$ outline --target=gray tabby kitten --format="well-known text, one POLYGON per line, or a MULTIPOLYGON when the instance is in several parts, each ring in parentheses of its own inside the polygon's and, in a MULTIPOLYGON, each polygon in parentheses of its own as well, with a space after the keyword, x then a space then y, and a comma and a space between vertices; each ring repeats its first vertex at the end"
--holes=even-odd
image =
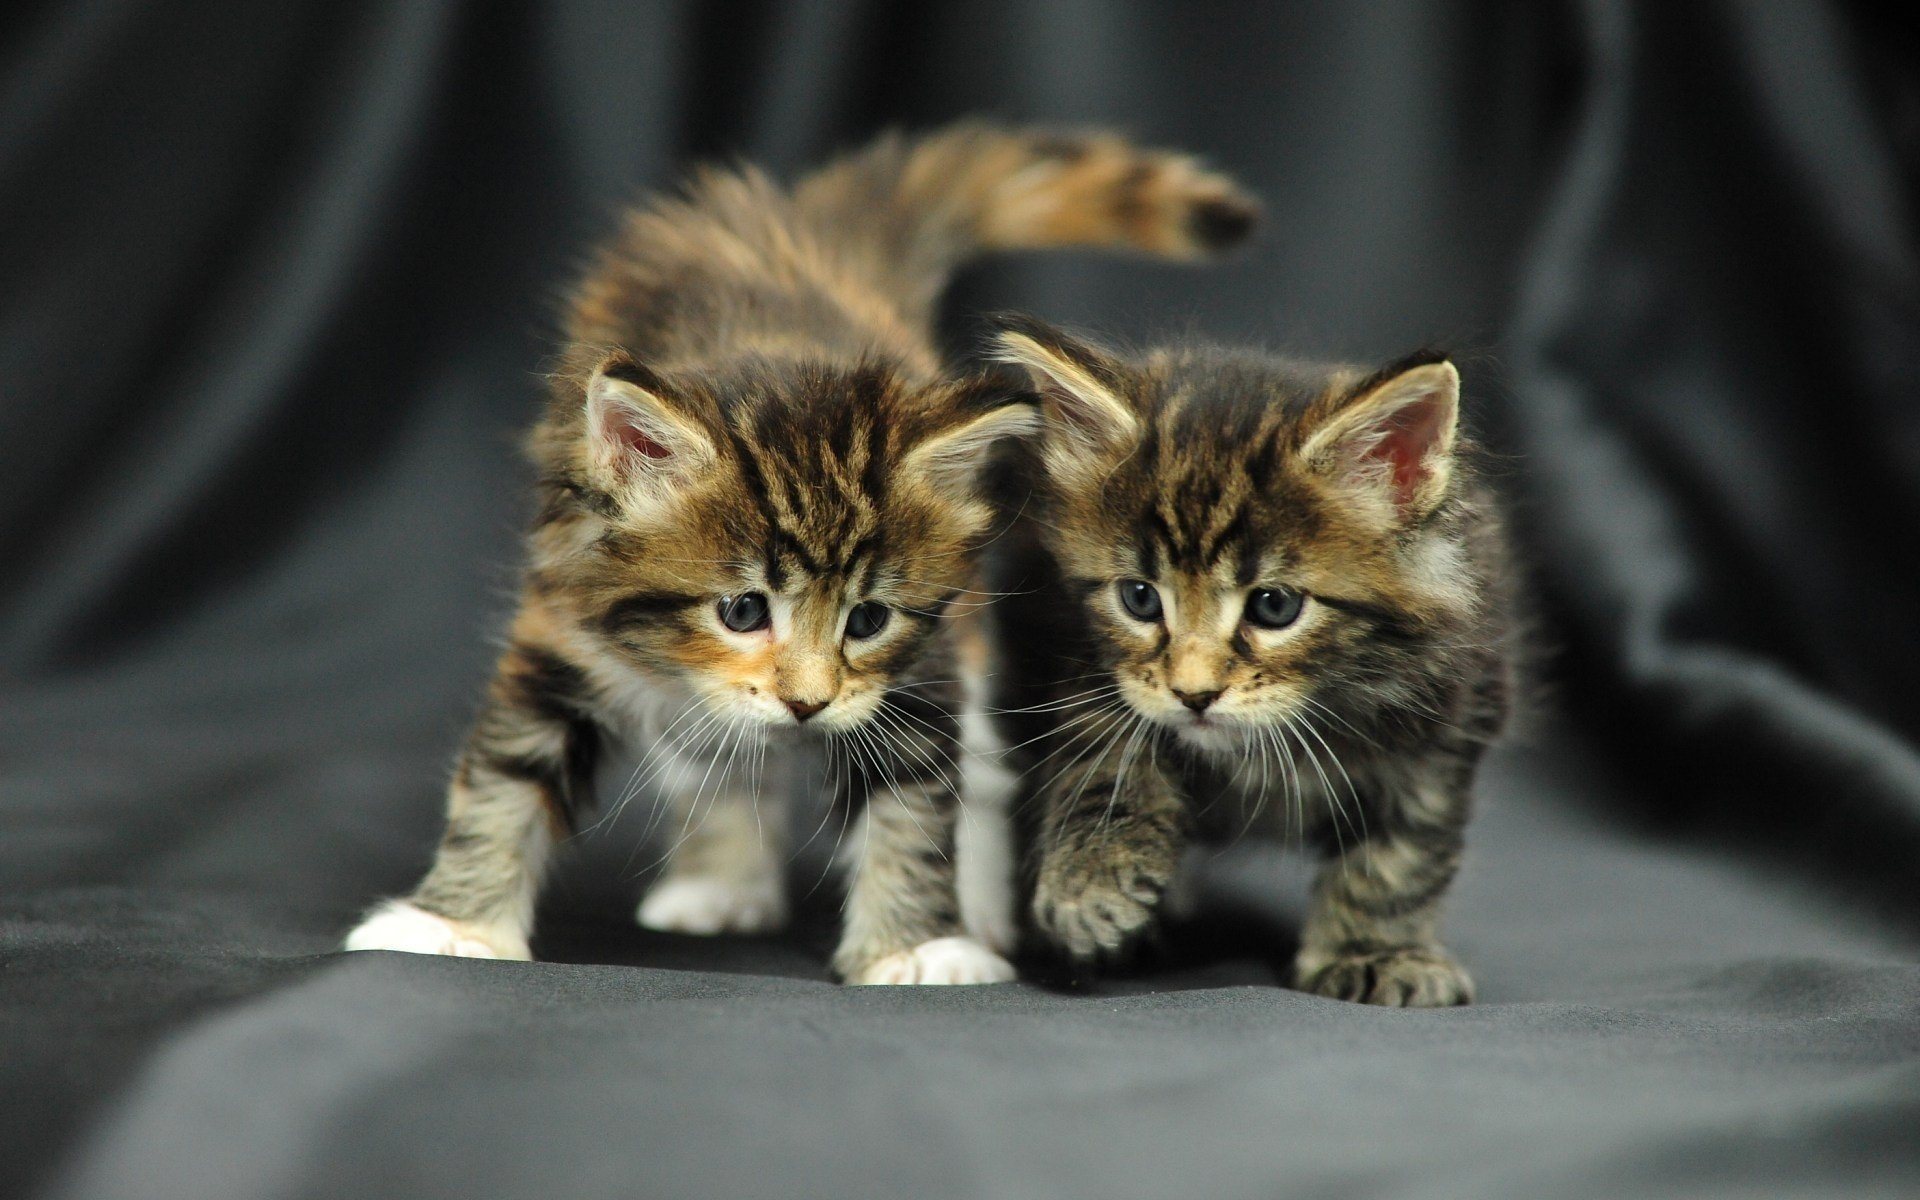
POLYGON ((1189 838, 1227 839, 1253 829, 1301 836, 1324 855, 1295 962, 1297 987, 1328 996, 1387 1005, 1447 1006, 1471 1000, 1471 978, 1436 939, 1436 912, 1458 864, 1477 762, 1508 716, 1516 662, 1511 570, 1495 502, 1470 469, 1471 449, 1458 431, 1459 373, 1442 355, 1420 354, 1375 371, 1301 363, 1250 351, 1188 345, 1125 358, 1027 318, 1003 319, 996 356, 1029 372, 1046 420, 1023 520, 999 548, 993 587, 1009 594, 997 610, 1003 732, 1025 782, 1016 808, 1034 927, 1048 942, 1085 962, 1114 956, 1151 925, 1189 838))

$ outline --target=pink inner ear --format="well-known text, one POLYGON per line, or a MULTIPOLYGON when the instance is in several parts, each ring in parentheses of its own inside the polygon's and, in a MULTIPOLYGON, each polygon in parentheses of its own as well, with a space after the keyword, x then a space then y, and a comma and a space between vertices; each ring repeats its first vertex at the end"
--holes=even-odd
POLYGON ((1372 427, 1371 432, 1376 435, 1360 456, 1363 462, 1381 462, 1390 466, 1396 502, 1402 508, 1412 506, 1420 487, 1431 474, 1428 461, 1431 450, 1443 432, 1447 406, 1441 396, 1425 397, 1397 408, 1372 427))
POLYGON ((629 453, 651 459, 664 459, 672 456, 671 450, 628 421, 616 418, 610 422, 609 433, 623 449, 629 453))

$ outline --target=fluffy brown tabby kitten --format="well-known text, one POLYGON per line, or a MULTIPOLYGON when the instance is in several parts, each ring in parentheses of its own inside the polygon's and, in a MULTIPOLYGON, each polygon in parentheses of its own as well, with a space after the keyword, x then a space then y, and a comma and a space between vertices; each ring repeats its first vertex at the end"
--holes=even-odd
POLYGON ((1044 481, 994 573, 1008 596, 994 613, 1003 650, 1003 725, 1025 784, 1018 808, 1034 925, 1074 958, 1093 961, 1121 950, 1152 922, 1190 836, 1232 837, 1256 827, 1303 835, 1324 852, 1295 964, 1297 987, 1328 996, 1387 1005, 1450 1005, 1471 1000, 1470 977, 1436 940, 1435 911, 1456 870, 1477 760, 1506 720, 1514 662, 1509 565, 1499 518, 1457 429, 1459 374, 1443 356, 1422 353, 1377 371, 1307 364, 1244 351, 1189 346, 1125 358, 1023 317, 1003 320, 997 355, 1030 371, 1047 419, 1036 468, 1044 481))
POLYGON ((989 447, 1038 425, 1031 399, 1003 384, 947 376, 929 333, 935 303, 954 266, 982 250, 1074 245, 1124 247, 1176 258, 1201 256, 1245 234, 1255 210, 1229 182, 1179 155, 1138 150, 1111 136, 1060 137, 962 125, 915 141, 889 136, 782 191, 755 170, 698 173, 682 198, 656 200, 634 212, 571 299, 564 359, 530 446, 542 480, 525 590, 486 702, 452 776, 446 831, 430 871, 409 898, 380 906, 347 938, 347 947, 525 959, 540 879, 554 843, 575 830, 588 807, 591 772, 610 738, 640 750, 679 827, 661 879, 638 912, 643 925, 697 933, 768 930, 785 919, 780 797, 755 791, 764 752, 818 736, 839 747, 838 802, 866 807, 834 968, 849 982, 964 983, 1010 978, 1006 961, 962 932, 954 869, 960 691, 948 611, 975 589, 975 552, 993 517, 976 477, 989 447))

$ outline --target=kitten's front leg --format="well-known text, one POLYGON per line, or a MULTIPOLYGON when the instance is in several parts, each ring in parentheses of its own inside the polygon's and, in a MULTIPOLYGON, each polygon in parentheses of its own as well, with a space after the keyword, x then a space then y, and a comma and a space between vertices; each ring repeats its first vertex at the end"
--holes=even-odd
POLYGON ((1039 841, 1032 914, 1041 932, 1077 960, 1089 961, 1119 953, 1154 923, 1161 899, 1175 877, 1185 844, 1188 824, 1185 805, 1174 782, 1149 754, 1120 761, 1110 755, 1076 764, 1045 785, 1032 802, 1040 806, 1039 841))
POLYGON ((956 884, 957 755, 947 754, 945 766, 923 761, 899 763, 888 775, 866 781, 866 804, 849 887, 842 938, 834 957, 834 968, 847 982, 855 984, 977 984, 1003 982, 1016 978, 1013 966, 964 930, 956 884))
MULTIPOLYGON (((1339 999, 1390 1006, 1437 1007, 1471 1003, 1474 988, 1469 974, 1438 942, 1435 929, 1440 901, 1457 871, 1467 804, 1467 780, 1417 777, 1384 807, 1385 826, 1326 861, 1317 877, 1295 964, 1296 988, 1339 999)), ((1434 774, 1456 777, 1451 769, 1434 774)))
POLYGON ((558 654, 535 643, 517 640, 503 655, 485 705, 457 765, 449 792, 447 825, 431 869, 410 897, 381 904, 346 937, 345 950, 379 949, 480 958, 528 959, 535 898, 555 838, 567 835, 583 802, 600 739, 584 674, 558 654))
POLYGON ((784 927, 789 917, 784 875, 784 851, 787 835, 784 799, 771 791, 757 795, 738 767, 729 762, 706 762, 685 755, 665 770, 662 788, 669 817, 667 863, 635 913, 638 923, 649 929, 698 935, 771 933, 784 927))

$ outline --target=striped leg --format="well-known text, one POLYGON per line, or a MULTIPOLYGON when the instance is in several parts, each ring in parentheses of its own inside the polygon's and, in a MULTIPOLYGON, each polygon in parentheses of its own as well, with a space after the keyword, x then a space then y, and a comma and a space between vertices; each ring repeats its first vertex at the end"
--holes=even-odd
POLYGON ((1295 984, 1299 989, 1335 998, 1389 1006, 1434 1007, 1471 1003, 1474 989, 1469 975, 1438 942, 1435 931, 1440 903, 1458 868, 1466 809, 1465 778, 1446 784, 1424 780, 1409 784, 1402 805, 1387 812, 1386 827, 1326 861, 1317 877, 1295 965, 1295 984))
POLYGON ((865 782, 866 808, 845 909, 843 933, 833 965, 845 981, 856 984, 972 984, 1008 981, 1016 976, 1010 964, 964 930, 956 884, 957 744, 943 747, 941 767, 902 765, 887 778, 865 782))
POLYGON ((1153 923, 1161 899, 1177 872, 1187 835, 1186 809, 1175 784, 1149 755, 1125 760, 1107 754, 1060 772, 1033 800, 1040 812, 1032 914, 1039 931, 1074 958, 1085 961, 1120 952, 1153 923))
POLYGON ((378 906, 346 939, 346 950, 384 949, 468 957, 527 959, 537 892, 553 843, 571 831, 586 793, 599 743, 599 730, 588 715, 586 681, 579 670, 551 651, 518 642, 503 656, 485 706, 457 766, 449 793, 447 826, 431 869, 410 898, 378 906))

